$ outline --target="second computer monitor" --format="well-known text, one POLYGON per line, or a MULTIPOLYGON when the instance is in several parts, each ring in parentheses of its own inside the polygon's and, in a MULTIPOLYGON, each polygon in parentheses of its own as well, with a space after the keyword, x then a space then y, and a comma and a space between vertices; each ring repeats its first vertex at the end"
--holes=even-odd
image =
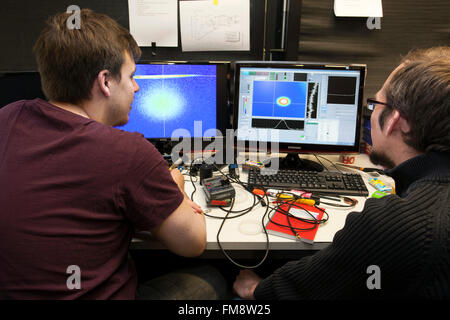
POLYGON ((344 152, 355 152, 359 150, 359 141, 364 81, 366 69, 364 65, 336 65, 312 63, 290 62, 261 62, 243 61, 235 63, 235 112, 234 125, 237 130, 237 142, 261 142, 276 143, 280 152, 296 153, 319 152, 325 153, 344 152))

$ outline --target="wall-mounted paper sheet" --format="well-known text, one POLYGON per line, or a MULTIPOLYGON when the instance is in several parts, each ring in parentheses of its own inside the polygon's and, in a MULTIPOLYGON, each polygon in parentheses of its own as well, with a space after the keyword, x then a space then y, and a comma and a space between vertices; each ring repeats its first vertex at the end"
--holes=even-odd
POLYGON ((133 35, 139 46, 151 46, 152 42, 155 42, 158 47, 178 47, 178 24, 177 17, 178 13, 177 0, 128 0, 130 33, 133 35))
POLYGON ((382 0, 334 0, 334 12, 337 17, 383 17, 382 0))
POLYGON ((209 0, 207 1, 180 1, 180 19, 182 50, 185 51, 246 51, 250 50, 250 5, 249 0, 209 0))

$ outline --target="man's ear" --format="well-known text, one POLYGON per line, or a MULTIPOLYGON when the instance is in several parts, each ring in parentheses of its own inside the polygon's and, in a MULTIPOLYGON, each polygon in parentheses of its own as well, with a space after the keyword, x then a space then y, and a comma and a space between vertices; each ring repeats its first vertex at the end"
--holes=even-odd
POLYGON ((409 130, 409 126, 404 118, 403 118, 398 110, 394 109, 392 113, 389 116, 386 122, 385 127, 386 133, 390 136, 395 129, 399 130, 402 132, 408 132, 409 130))
POLYGON ((100 90, 106 97, 109 97, 111 94, 111 79, 110 74, 108 70, 103 70, 99 72, 99 73, 96 80, 100 90))

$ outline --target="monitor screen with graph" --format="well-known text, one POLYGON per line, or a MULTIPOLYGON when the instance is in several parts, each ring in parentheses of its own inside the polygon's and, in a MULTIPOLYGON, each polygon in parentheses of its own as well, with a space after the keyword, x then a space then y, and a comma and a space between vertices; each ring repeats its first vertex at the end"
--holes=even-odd
POLYGON ((362 65, 346 65, 292 62, 263 62, 241 61, 235 63, 235 109, 234 126, 237 131, 237 140, 245 142, 277 142, 280 151, 293 153, 319 152, 323 153, 346 152, 355 152, 359 150, 359 143, 364 82, 366 66, 362 65))

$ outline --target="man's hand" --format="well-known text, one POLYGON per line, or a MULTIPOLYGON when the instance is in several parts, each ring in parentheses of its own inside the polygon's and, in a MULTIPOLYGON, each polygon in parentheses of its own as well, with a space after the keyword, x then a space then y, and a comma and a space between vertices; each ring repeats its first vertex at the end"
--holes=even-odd
POLYGON ((244 299, 255 299, 254 294, 255 289, 262 279, 257 274, 250 270, 246 269, 241 270, 234 283, 233 288, 240 297, 244 299))
POLYGON ((197 204, 189 199, 185 193, 185 199, 187 202, 196 213, 202 214, 203 212, 202 207, 197 204))
POLYGON ((203 213, 203 211, 201 207, 197 204, 195 202, 191 201, 187 195, 184 190, 184 177, 178 169, 175 169, 170 171, 172 177, 179 187, 181 191, 184 195, 185 199, 190 206, 191 206, 196 213, 203 213))

